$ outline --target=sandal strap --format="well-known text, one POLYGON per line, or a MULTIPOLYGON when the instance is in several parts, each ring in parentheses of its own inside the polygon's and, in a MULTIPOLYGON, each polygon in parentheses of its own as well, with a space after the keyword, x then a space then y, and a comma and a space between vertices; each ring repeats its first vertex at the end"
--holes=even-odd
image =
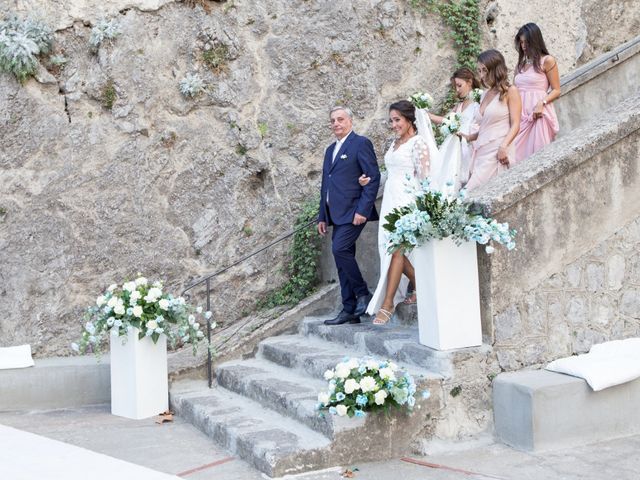
POLYGON ((376 324, 381 324, 383 325, 389 322, 392 317, 394 312, 392 311, 387 310, 383 308, 380 308, 373 323, 376 324), (379 318, 378 315, 379 315, 382 314, 386 319, 379 318))

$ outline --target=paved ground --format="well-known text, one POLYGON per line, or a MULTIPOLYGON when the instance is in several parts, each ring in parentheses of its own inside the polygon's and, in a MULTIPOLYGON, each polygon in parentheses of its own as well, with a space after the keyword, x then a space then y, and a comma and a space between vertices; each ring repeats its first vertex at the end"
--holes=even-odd
MULTIPOLYGON (((81 409, 23 413, 0 413, 0 424, 10 426, 101 453, 159 471, 194 480, 263 480, 263 476, 248 465, 214 444, 203 434, 179 418, 172 423, 157 425, 152 419, 136 421, 111 416, 107 405, 81 409)), ((441 453, 423 457, 414 456, 390 461, 346 466, 354 470, 354 478, 361 480, 458 480, 462 479, 473 480, 501 479, 518 480, 600 480, 604 479, 633 480, 640 478, 640 435, 587 446, 532 455, 516 451, 501 445, 489 444, 449 453, 441 453)), ((297 475, 300 480, 340 480, 343 468, 297 475)), ((31 451, 32 457, 46 463, 47 452, 31 451)), ((68 469, 71 473, 76 466, 70 462, 68 469)), ((54 476, 36 480, 57 480, 54 476)), ((6 478, 2 474, 3 468, 0 463, 0 478, 6 478)), ((10 450, 2 452, 6 457, 11 455, 10 450)))

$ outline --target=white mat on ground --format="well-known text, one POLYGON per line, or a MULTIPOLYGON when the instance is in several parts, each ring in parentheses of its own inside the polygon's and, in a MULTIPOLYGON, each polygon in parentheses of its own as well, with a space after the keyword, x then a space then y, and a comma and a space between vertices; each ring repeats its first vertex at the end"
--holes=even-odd
POLYGON ((30 345, 20 345, 22 346, 4 347, 0 348, 0 369, 7 369, 22 368, 34 366, 34 362, 32 357, 30 345))
POLYGON ((610 341, 592 346, 589 353, 555 360, 547 365, 546 370, 567 374, 585 379, 595 392, 608 387, 628 382, 640 377, 640 338, 630 338, 630 339, 610 341))
POLYGON ((15 480, 52 480, 56 479, 75 480, 108 480, 119 479, 126 480, 130 479, 141 480, 178 480, 179 477, 159 472, 82 448, 9 427, 0 424, 0 478, 15 480))

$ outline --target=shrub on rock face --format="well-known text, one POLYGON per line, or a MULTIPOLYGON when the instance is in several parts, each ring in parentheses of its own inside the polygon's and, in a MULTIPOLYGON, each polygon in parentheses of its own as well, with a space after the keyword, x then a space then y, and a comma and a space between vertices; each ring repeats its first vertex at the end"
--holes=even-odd
POLYGON ((30 18, 22 19, 14 16, 0 22, 0 71, 12 74, 21 82, 34 75, 37 70, 38 62, 38 56, 50 52, 53 41, 52 30, 42 22, 30 18))
POLYGON ((121 34, 119 23, 114 19, 109 20, 105 19, 100 19, 93 27, 91 31, 89 42, 92 51, 96 52, 101 44, 105 41, 111 41, 121 34))
POLYGON ((180 92, 186 97, 192 98, 195 97, 204 91, 204 83, 198 74, 187 74, 179 83, 180 92))

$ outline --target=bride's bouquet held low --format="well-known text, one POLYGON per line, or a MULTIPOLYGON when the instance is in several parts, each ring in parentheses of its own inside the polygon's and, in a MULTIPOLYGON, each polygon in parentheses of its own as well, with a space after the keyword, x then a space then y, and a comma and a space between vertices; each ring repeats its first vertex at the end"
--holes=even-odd
POLYGON ((171 347, 187 344, 191 344, 195 355, 199 341, 206 341, 198 319, 203 317, 205 322, 211 318, 211 312, 203 312, 201 307, 195 308, 189 305, 183 297, 175 297, 165 292, 162 281, 151 282, 141 275, 134 280, 125 282, 121 285, 113 284, 97 297, 95 305, 88 307, 85 312, 84 325, 79 342, 70 345, 75 352, 84 353, 90 350, 99 355, 102 345, 110 337, 122 337, 125 342, 131 327, 137 329, 139 340, 148 337, 156 344, 161 335, 165 335, 171 347))
POLYGON ((461 117, 459 113, 451 112, 444 116, 443 120, 439 128, 440 132, 445 138, 451 135, 456 133, 460 130, 461 126, 461 117))
POLYGON ((493 242, 502 245, 509 250, 514 249, 516 230, 510 229, 508 223, 500 223, 493 219, 472 212, 471 206, 465 199, 467 194, 463 188, 455 197, 449 197, 433 186, 431 181, 428 177, 420 183, 418 187, 409 187, 415 198, 414 202, 406 206, 393 209, 385 218, 386 222, 382 227, 390 233, 387 248, 390 253, 402 248, 406 253, 432 239, 440 240, 449 236, 458 245, 465 241, 471 241, 486 246, 485 251, 490 254, 494 252, 493 242))
MULTIPOLYGON (((391 408, 412 410, 416 402, 415 394, 417 389, 414 379, 407 373, 400 372, 398 366, 390 361, 382 361, 371 358, 365 357, 360 359, 354 358, 345 358, 332 369, 326 371, 323 376, 328 382, 328 390, 318 393, 318 410, 327 409, 332 415, 354 417, 364 417, 367 413, 382 410, 388 413, 391 408)), ((429 392, 426 390, 421 393, 423 398, 429 398, 429 392)))

